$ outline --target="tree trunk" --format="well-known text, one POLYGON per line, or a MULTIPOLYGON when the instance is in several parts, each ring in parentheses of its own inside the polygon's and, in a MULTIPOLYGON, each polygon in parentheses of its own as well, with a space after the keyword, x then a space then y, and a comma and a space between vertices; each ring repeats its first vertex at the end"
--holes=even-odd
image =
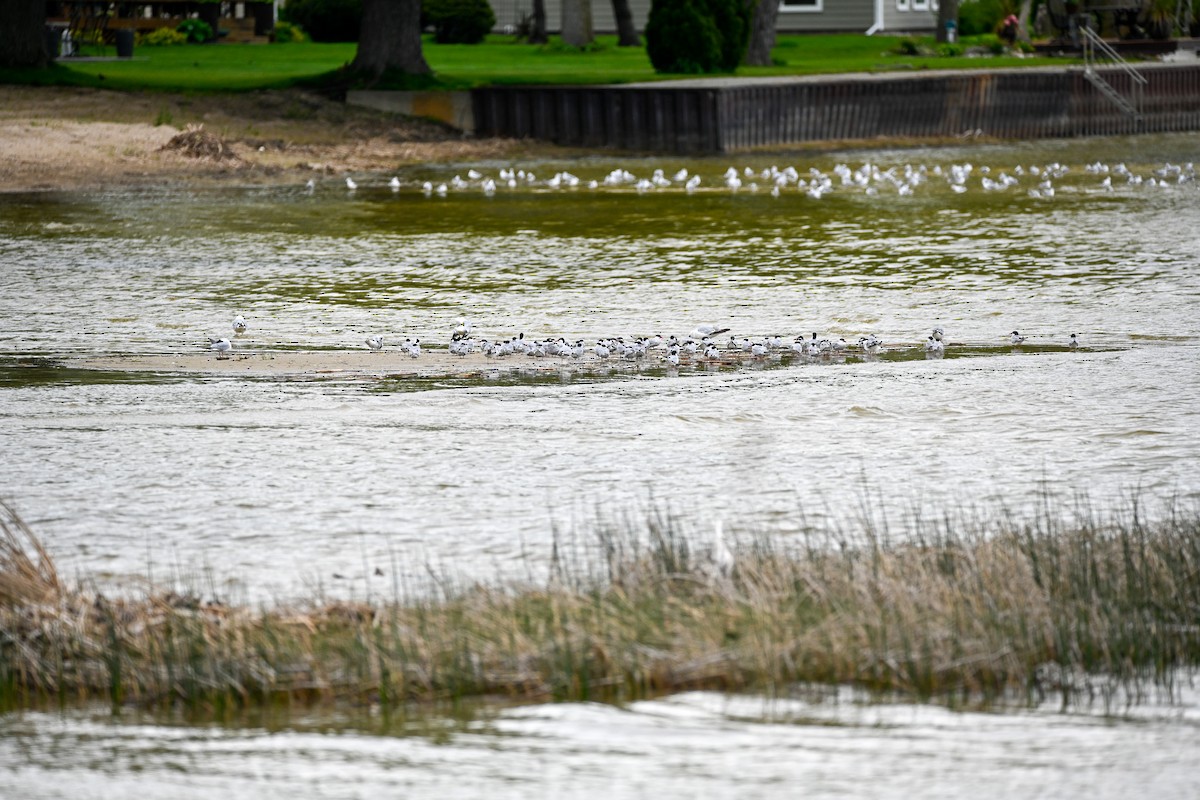
POLYGON ((532 28, 528 40, 532 44, 546 44, 548 40, 546 17, 545 0, 533 0, 533 13, 532 28))
POLYGON ((389 70, 412 75, 425 75, 431 72, 422 52, 420 17, 421 5, 420 0, 363 0, 363 13, 357 53, 349 68, 378 77, 389 70))
POLYGON ((630 6, 629 0, 612 0, 613 11, 618 33, 618 47, 639 47, 641 42, 633 20, 633 16, 630 6))
POLYGON ((938 10, 938 18, 936 36, 936 42, 945 43, 950 41, 949 33, 951 29, 947 23, 952 22, 956 41, 958 36, 957 25, 959 0, 941 0, 938 10))
POLYGON ((1019 21, 1018 38, 1025 43, 1031 43, 1029 31, 1033 0, 1022 0, 1018 16, 1019 21))
POLYGON ((772 66, 771 52, 776 42, 776 22, 780 3, 776 0, 746 0, 747 9, 752 7, 751 28, 748 48, 742 63, 751 66, 772 66))
POLYGON ((48 64, 47 35, 45 31, 46 7, 45 0, 0 0, 0 67, 45 68, 48 64))
POLYGON ((562 39, 564 44, 574 47, 581 48, 591 43, 594 39, 591 8, 591 0, 562 0, 562 39))

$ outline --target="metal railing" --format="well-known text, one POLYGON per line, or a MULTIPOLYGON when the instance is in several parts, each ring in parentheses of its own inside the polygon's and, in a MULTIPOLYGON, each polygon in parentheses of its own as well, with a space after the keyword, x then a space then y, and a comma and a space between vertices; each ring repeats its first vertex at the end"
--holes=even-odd
POLYGON ((1084 60, 1084 75, 1090 82, 1124 112, 1140 124, 1142 117, 1142 108, 1143 88, 1147 83, 1147 79, 1124 59, 1087 24, 1083 24, 1078 27, 1078 31, 1082 38, 1082 45, 1084 60), (1130 79, 1130 90, 1128 98, 1096 71, 1097 52, 1122 70, 1130 79))

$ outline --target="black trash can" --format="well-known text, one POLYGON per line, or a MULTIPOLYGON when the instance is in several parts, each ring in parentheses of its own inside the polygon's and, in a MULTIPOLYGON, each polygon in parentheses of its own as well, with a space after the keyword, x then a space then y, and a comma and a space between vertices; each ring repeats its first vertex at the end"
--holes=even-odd
POLYGON ((115 32, 116 53, 119 58, 128 58, 132 57, 134 48, 134 31, 130 29, 120 29, 115 32))
POLYGON ((55 60, 61 55, 61 39, 62 33, 61 29, 55 27, 45 26, 45 46, 47 57, 51 60, 55 60))

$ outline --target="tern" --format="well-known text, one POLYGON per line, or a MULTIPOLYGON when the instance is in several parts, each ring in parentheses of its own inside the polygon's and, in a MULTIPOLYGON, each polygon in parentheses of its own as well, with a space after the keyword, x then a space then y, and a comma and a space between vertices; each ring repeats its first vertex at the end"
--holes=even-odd
POLYGON ((1013 346, 1019 346, 1025 341, 1026 337, 1020 334, 1015 330, 1010 333, 1010 341, 1013 346))
POLYGON ((932 338, 935 340, 940 342, 943 341, 944 335, 944 329, 941 327, 935 327, 932 331, 932 338))
POLYGON ((924 348, 926 353, 940 353, 944 352, 944 345, 942 341, 938 340, 932 336, 929 336, 924 346, 924 348))
POLYGON ((232 322, 232 328, 236 336, 242 334, 246 331, 248 326, 244 317, 240 314, 235 316, 232 322))
POLYGON ((382 350, 383 346, 383 337, 380 335, 374 335, 368 337, 365 342, 371 351, 377 352, 382 350))
POLYGON ((1068 344, 1069 348, 1073 350, 1079 348, 1078 334, 1072 333, 1070 335, 1068 344))
POLYGON ((458 326, 453 329, 451 340, 456 341, 461 340, 469 337, 472 325, 467 319, 459 319, 458 326))
POLYGON ((209 337, 210 344, 209 349, 217 352, 217 358, 228 357, 228 353, 232 350, 233 346, 231 340, 224 338, 215 338, 209 337))

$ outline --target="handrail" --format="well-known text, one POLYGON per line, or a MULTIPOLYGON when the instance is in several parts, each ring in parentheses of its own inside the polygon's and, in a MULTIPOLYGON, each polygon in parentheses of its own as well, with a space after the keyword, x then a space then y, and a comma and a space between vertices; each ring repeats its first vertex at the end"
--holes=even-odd
POLYGON ((1137 84, 1146 85, 1149 81, 1120 56, 1118 52, 1113 48, 1087 25, 1079 27, 1084 37, 1084 53, 1085 65, 1086 69, 1092 69, 1094 58, 1094 48, 1098 47, 1105 56, 1129 75, 1137 84))

